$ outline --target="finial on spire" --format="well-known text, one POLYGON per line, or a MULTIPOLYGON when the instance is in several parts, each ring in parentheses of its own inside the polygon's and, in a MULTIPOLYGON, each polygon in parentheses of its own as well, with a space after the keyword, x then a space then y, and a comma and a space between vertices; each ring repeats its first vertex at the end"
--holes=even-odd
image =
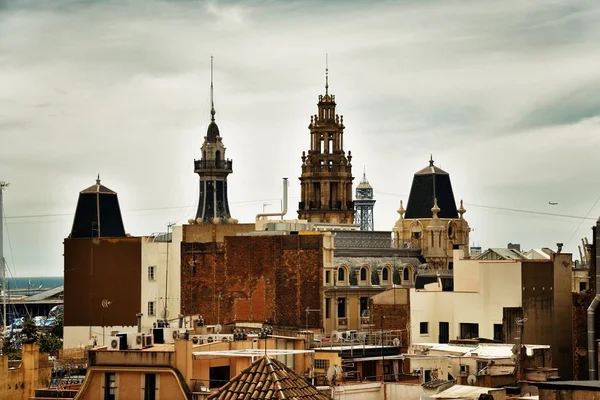
POLYGON ((326 91, 326 95, 328 95, 328 86, 329 88, 328 81, 328 55, 326 52, 326 82, 325 87, 326 91))
POLYGON ((101 183, 99 174, 98 172, 96 183, 98 185, 100 185, 100 181, 101 183))
POLYGON ((211 107, 211 122, 214 122, 215 120, 215 113, 213 94, 213 57, 211 54, 211 82, 210 87, 211 107))
POLYGON ((400 216, 400 219, 402 219, 405 212, 405 210, 403 206, 403 202, 404 201, 400 200, 400 206, 397 212, 400 216))
POLYGON ((460 219, 463 219, 463 215, 466 211, 466 210, 463 205, 463 200, 460 200, 460 206, 458 210, 457 210, 460 216, 460 219))
POLYGON ((434 204, 432 209, 431 209, 433 216, 433 218, 438 218, 438 213, 440 212, 440 208, 438 206, 437 202, 437 198, 434 198, 434 204))
POLYGON ((431 153, 430 156, 430 161, 429 159, 430 166, 433 166, 434 165, 434 161, 431 153))

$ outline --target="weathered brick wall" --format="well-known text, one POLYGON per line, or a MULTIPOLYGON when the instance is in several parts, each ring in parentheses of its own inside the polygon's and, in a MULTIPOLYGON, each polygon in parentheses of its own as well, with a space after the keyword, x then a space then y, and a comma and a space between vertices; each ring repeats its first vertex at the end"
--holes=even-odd
MULTIPOLYGON (((223 318, 219 316, 219 302, 218 295, 225 292, 225 252, 223 243, 182 243, 181 254, 181 310, 184 315, 195 314, 201 314, 208 323, 222 322, 223 318)), ((220 309, 223 310, 223 300, 221 300, 220 309)))
MULTIPOLYGON (((190 306, 193 314, 200 313, 207 324, 226 323, 237 321, 265 322, 281 326, 306 326, 305 309, 321 310, 323 258, 321 235, 286 235, 274 236, 245 236, 225 237, 225 243, 183 243, 181 272, 182 286, 182 310, 189 315, 190 306), (197 267, 193 272, 192 264, 197 267)), ((321 323, 321 311, 308 313, 308 327, 319 327, 321 323)))
POLYGON ((575 380, 588 380, 588 374, 587 339, 587 310, 594 296, 590 293, 583 292, 581 293, 573 293, 573 319, 572 323, 573 337, 573 375, 575 380))

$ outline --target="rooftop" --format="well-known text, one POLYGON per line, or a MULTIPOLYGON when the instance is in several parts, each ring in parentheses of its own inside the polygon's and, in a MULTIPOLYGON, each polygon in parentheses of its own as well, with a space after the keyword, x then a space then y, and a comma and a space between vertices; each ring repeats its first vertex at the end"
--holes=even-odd
POLYGON ((303 399, 330 400, 331 398, 311 385, 301 376, 276 359, 273 359, 267 356, 263 356, 257 360, 213 394, 208 399, 230 400, 246 398, 261 399, 303 399))

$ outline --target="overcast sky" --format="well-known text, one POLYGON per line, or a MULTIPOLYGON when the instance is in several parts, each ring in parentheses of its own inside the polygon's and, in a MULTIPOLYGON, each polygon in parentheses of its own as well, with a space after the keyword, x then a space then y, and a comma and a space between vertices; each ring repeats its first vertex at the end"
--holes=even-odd
POLYGON ((93 184, 98 172, 104 184, 118 193, 127 232, 138 236, 166 230, 167 222, 183 223, 195 215, 199 180, 192 170, 209 123, 209 55, 214 54, 216 119, 235 172, 228 178, 231 216, 250 223, 261 210, 279 211, 282 177, 290 177, 290 218, 296 217, 302 151, 309 148, 309 120, 324 89, 325 54, 329 53, 330 87, 346 125, 344 148, 350 151, 357 184, 365 167, 376 196, 375 223, 377 230, 392 230, 400 200, 407 200, 414 172, 426 166, 431 152, 437 165, 450 173, 456 200, 464 199, 473 245, 504 248, 509 241, 526 248, 553 247, 560 241, 573 253, 600 213, 598 177, 600 138, 600 3, 593 1, 470 0, 246 2, 218 1, 0 1, 0 179, 12 183, 5 193, 5 254, 13 276, 63 275, 62 240, 69 234, 79 191, 93 184), (589 212, 589 220, 500 210, 489 206, 583 217, 589 212))

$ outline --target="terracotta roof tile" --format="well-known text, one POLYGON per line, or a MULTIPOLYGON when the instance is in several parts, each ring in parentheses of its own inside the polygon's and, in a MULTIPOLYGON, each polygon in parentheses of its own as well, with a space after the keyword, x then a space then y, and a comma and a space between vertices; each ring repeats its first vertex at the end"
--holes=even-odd
POLYGON ((306 399, 325 400, 331 400, 331 397, 324 393, 319 391, 302 377, 279 361, 265 356, 257 360, 213 394, 207 399, 212 400, 249 400, 254 399, 259 400, 263 399, 267 400, 272 399, 295 399, 302 400, 306 399))

